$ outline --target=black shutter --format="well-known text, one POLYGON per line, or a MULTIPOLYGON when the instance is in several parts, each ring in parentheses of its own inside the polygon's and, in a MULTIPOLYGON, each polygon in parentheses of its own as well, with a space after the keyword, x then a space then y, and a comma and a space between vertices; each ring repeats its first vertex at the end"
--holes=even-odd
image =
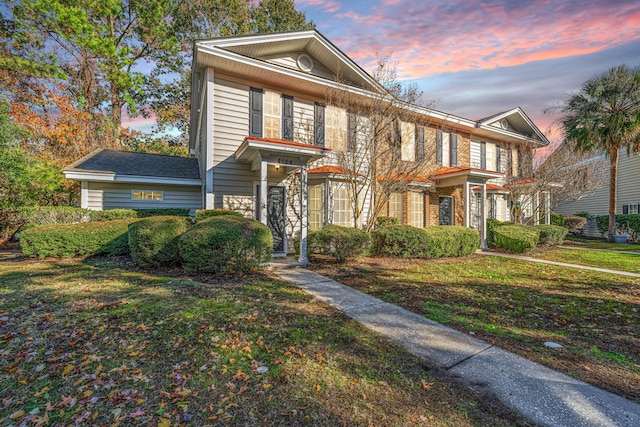
POLYGON ((263 90, 251 87, 250 90, 250 124, 249 135, 253 137, 263 137, 263 90))
POLYGON ((348 121, 347 126, 347 137, 346 148, 348 152, 356 152, 357 136, 357 118, 356 114, 352 113, 348 113, 347 118, 348 121))
POLYGON ((496 171, 501 172, 501 150, 500 146, 496 145, 496 171))
POLYGON ((623 205, 623 214, 628 214, 629 212, 629 205, 623 205))
POLYGON ((507 174, 513 176, 513 157, 512 150, 510 149, 508 149, 508 166, 509 170, 506 170, 507 174))
POLYGON ((640 214, 640 204, 638 204, 637 207, 637 213, 640 214))
POLYGON ((480 146, 481 154, 480 152, 481 157, 481 161, 480 166, 481 169, 486 169, 486 144, 485 142, 481 142, 480 146))
POLYGON ((293 141, 294 136, 293 127, 293 96, 286 95, 282 95, 282 136, 284 140, 293 141))
POLYGON ((325 146, 325 106, 319 103, 315 103, 314 112, 314 143, 316 146, 323 147, 325 146))
POLYGON ((423 161, 424 159, 424 127, 420 126, 416 126, 416 148, 415 153, 416 157, 415 160, 418 161, 423 161))
POLYGON ((438 130, 437 129, 436 136, 436 162, 438 165, 442 165, 443 161, 442 144, 442 131, 438 130))
POLYGON ((457 151, 458 135, 456 134, 451 134, 450 141, 450 163, 452 167, 458 166, 457 151))

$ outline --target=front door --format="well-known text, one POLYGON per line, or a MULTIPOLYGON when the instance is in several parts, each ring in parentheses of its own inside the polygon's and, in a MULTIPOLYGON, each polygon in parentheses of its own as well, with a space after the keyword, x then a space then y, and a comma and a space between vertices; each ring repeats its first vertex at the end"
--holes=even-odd
POLYGON ((453 225, 453 201, 452 197, 442 196, 439 199, 439 225, 453 225))
POLYGON ((267 224, 271 231, 273 236, 273 245, 274 253, 284 253, 286 249, 285 245, 286 237, 286 211, 285 188, 280 186, 271 186, 268 188, 267 207, 267 224))

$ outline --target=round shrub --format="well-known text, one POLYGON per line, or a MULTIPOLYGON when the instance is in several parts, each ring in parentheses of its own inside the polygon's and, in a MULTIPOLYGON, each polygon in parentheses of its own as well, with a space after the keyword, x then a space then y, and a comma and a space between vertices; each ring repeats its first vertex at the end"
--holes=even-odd
POLYGON ((539 239, 538 244, 543 245, 559 245, 563 243, 566 236, 568 232, 568 229, 562 226, 552 225, 547 225, 541 224, 535 226, 539 233, 539 239))
POLYGON ((564 227, 566 227, 570 233, 576 234, 576 235, 581 233, 588 220, 586 217, 578 216, 567 216, 565 219, 564 227))
POLYGON ((192 226, 179 238, 178 247, 184 269, 189 272, 230 273, 245 272, 258 267, 264 263, 269 262, 273 249, 273 240, 271 232, 267 226, 255 220, 231 215, 223 215, 221 216, 214 216, 198 222, 192 226))
POLYGON ((327 225, 321 229, 313 231, 308 234, 308 253, 313 254, 317 254, 328 255, 332 257, 338 262, 344 262, 347 258, 352 258, 367 251, 371 244, 371 236, 365 231, 354 228, 335 225, 327 225))
POLYGON ((128 238, 128 225, 135 220, 128 219, 114 221, 65 224, 54 224, 35 227, 26 230, 21 233, 20 240, 21 247, 26 256, 43 258, 49 256, 63 258, 77 256, 86 256, 102 254, 109 255, 125 255, 129 253, 128 238))
POLYGON ((498 227, 508 223, 495 219, 487 219, 486 222, 487 231, 486 233, 487 245, 490 246, 494 246, 495 244, 495 239, 494 230, 498 227))
POLYGON ((376 228, 379 228, 390 225, 395 225, 399 224, 399 221, 397 217, 381 216, 380 216, 376 218, 376 222, 375 224, 376 228))
POLYGON ((396 225, 390 225, 373 230, 371 234, 372 244, 372 251, 375 255, 406 258, 422 258, 426 257, 427 249, 427 236, 421 229, 407 225, 400 224, 396 225))
POLYGON ((139 220, 129 225, 129 230, 128 239, 131 256, 136 263, 142 267, 156 267, 162 265, 179 263, 180 259, 178 251, 178 241, 180 236, 188 229, 192 222, 190 218, 175 216, 152 216, 147 218, 139 220))
POLYGON ((476 230, 470 228, 459 226, 436 226, 423 229, 427 236, 427 258, 453 257, 466 256, 472 254, 479 248, 480 242, 480 233, 476 230))
POLYGON ((196 221, 200 221, 210 217, 217 216, 222 216, 229 215, 234 216, 243 217, 242 213, 230 210, 222 209, 210 209, 208 210, 196 210, 196 221))
POLYGON ((495 239, 495 246, 501 248, 507 249, 519 253, 524 253, 529 252, 535 248, 539 239, 539 232, 533 227, 517 224, 509 224, 496 227, 493 232, 495 239))
POLYGON ((552 225, 563 226, 565 225, 566 217, 565 215, 551 211, 550 216, 550 224, 552 225))

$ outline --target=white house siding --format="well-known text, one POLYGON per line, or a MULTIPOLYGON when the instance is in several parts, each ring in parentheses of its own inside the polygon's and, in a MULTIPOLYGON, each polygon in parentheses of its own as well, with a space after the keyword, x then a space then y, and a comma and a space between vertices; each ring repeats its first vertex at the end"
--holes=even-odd
POLYGON ((481 152, 480 143, 476 141, 471 141, 470 144, 470 167, 476 168, 480 168, 481 164, 481 152))
POLYGON ((161 185, 140 184, 130 183, 116 183, 88 182, 88 209, 95 210, 105 210, 119 208, 129 209, 174 208, 181 208, 190 209, 192 214, 197 209, 202 209, 201 187, 197 186, 161 185), (132 191, 135 190, 140 190, 163 191, 163 201, 139 200, 132 200, 132 191))

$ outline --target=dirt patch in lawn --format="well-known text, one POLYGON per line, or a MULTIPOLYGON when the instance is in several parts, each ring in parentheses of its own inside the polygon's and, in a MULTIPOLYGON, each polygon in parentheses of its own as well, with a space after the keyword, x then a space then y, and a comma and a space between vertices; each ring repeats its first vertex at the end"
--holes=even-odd
POLYGON ((511 259, 472 255, 466 258, 430 260, 403 260, 384 258, 362 257, 337 266, 328 258, 314 257, 310 269, 391 303, 398 305, 513 352, 602 388, 640 402, 640 279, 533 263, 511 259), (555 349, 544 346, 548 341, 560 344, 565 348, 555 349))

